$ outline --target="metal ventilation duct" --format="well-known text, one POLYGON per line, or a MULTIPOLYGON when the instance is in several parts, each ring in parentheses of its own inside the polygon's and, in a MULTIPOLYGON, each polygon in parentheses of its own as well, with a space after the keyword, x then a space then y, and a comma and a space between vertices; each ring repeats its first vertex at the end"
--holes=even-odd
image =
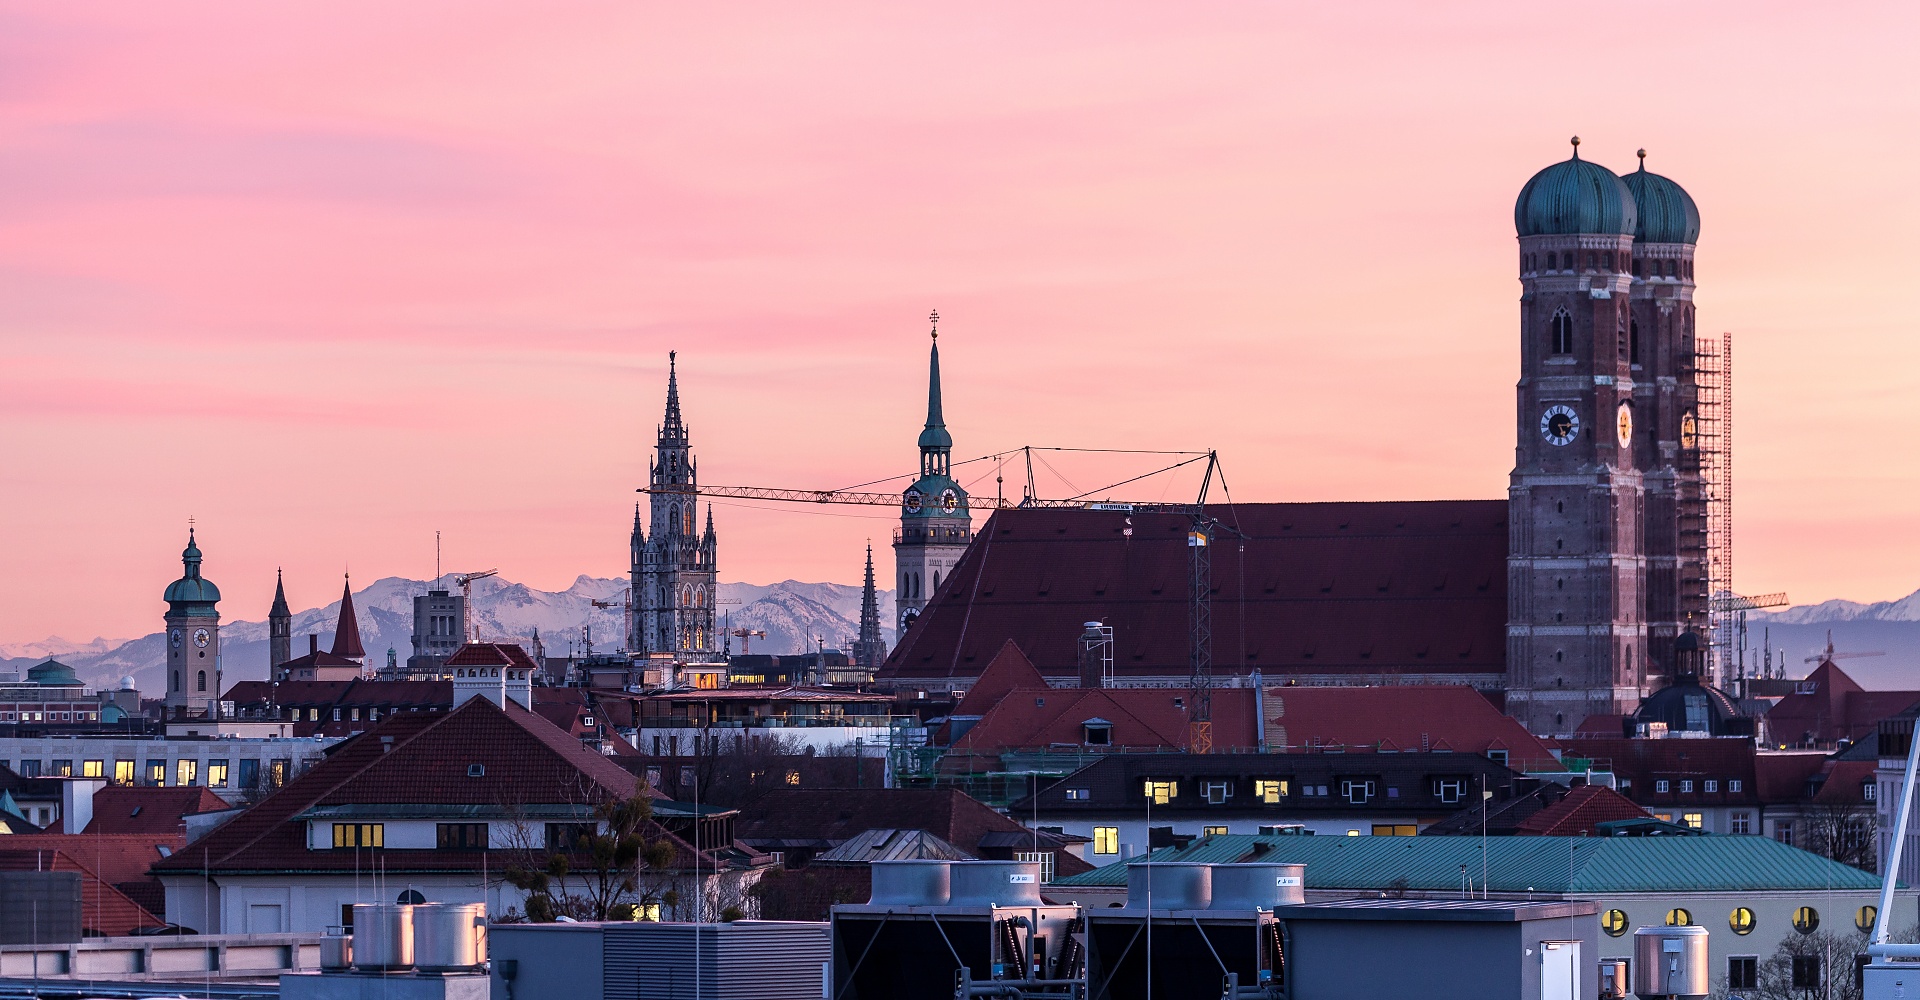
POLYGON ((943 906, 949 903, 952 885, 950 869, 954 862, 938 860, 895 860, 872 862, 872 888, 869 905, 926 906, 943 906))
POLYGON ((1135 862, 1128 865, 1128 909, 1181 910, 1207 909, 1212 901, 1212 864, 1185 862, 1135 862))
POLYGON ((1045 906, 1039 892, 1041 865, 1037 862, 995 861, 962 861, 950 863, 951 895, 947 903, 954 906, 1045 906))
POLYGON ((1269 910, 1278 906, 1304 903, 1304 865, 1289 863, 1239 863, 1213 865, 1211 875, 1211 910, 1269 910))

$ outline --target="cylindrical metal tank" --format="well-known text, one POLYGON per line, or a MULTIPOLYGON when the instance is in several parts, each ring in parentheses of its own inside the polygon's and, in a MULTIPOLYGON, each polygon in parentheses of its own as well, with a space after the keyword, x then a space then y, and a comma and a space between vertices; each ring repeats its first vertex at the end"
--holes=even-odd
POLYGON ((1176 862, 1134 862, 1127 865, 1128 885, 1127 909, 1188 910, 1207 909, 1211 903, 1213 865, 1202 863, 1176 862))
POLYGON ((871 905, 933 906, 948 905, 952 890, 950 868, 953 862, 937 860, 896 860, 873 862, 870 866, 872 873, 871 905))
POLYGON ((1039 892, 1041 865, 1037 862, 993 861, 959 861, 951 863, 949 871, 951 893, 948 902, 955 906, 1045 906, 1039 892))
POLYGON ((414 966, 423 971, 451 971, 468 969, 482 965, 486 959, 486 909, 484 904, 427 903, 414 906, 414 966))
POLYGON ((371 971, 406 970, 414 965, 414 905, 398 904, 353 904, 353 968, 371 971))
POLYGON ((1304 865, 1293 863, 1237 863, 1212 865, 1210 909, 1238 910, 1271 909, 1277 906, 1304 903, 1304 865))
POLYGON ((345 933, 343 928, 333 927, 320 939, 319 952, 319 966, 324 971, 344 971, 352 966, 352 935, 345 933))
POLYGON ((1624 1000, 1628 995, 1628 962, 1624 959, 1613 958, 1599 960, 1599 994, 1602 1000, 1624 1000))
POLYGON ((1671 998, 1707 997, 1710 992, 1710 971, 1708 967, 1708 949, 1709 933, 1705 927, 1691 926, 1651 926, 1639 928, 1634 934, 1634 955, 1632 970, 1634 993, 1643 1000, 1667 1000, 1671 998))

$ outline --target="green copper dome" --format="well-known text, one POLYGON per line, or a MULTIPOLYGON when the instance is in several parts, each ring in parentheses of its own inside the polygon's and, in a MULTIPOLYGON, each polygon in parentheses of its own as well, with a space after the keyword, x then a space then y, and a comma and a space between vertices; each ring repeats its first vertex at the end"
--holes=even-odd
POLYGON ((81 682, 73 668, 56 660, 51 659, 29 669, 27 673, 28 681, 33 684, 49 686, 79 686, 81 682))
POLYGON ((1636 242, 1697 244, 1700 227, 1700 216, 1694 201, 1681 186, 1665 176, 1645 171, 1645 150, 1639 150, 1641 165, 1637 171, 1624 175, 1621 179, 1633 196, 1637 209, 1637 226, 1634 233, 1636 242))
POLYGON ((201 576, 202 553, 197 546, 191 527, 189 542, 182 554, 184 572, 182 577, 169 585, 162 596, 176 610, 185 610, 179 605, 188 604, 211 604, 220 601, 220 592, 214 584, 201 576))
POLYGON ((1579 158, 1577 136, 1573 157, 1539 171, 1524 185, 1515 205, 1515 223, 1518 236, 1591 234, 1632 235, 1637 228, 1636 202, 1626 183, 1602 166, 1579 158))

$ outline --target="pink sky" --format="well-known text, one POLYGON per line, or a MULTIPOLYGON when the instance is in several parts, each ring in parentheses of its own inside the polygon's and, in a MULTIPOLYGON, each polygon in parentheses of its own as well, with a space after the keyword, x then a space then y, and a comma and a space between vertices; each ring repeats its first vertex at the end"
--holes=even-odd
MULTIPOLYGON (((1698 269, 1701 328, 1737 333, 1737 587, 1818 599, 1886 599, 1920 588, 1914 268, 1920 263, 1911 5, 1661 4, 915 4, 329 3, 0 4, 0 520, 9 525, 0 588, 0 641, 153 631, 192 514, 228 618, 264 617, 279 564, 299 608, 337 597, 340 574, 428 576, 440 528, 450 570, 487 568, 544 588, 625 571, 627 530, 674 348, 704 482, 834 488, 908 470, 924 409, 925 314, 941 310, 948 419, 961 458, 1022 444, 1220 449, 1236 500, 1503 497, 1511 461, 1517 350, 1512 198, 1580 134, 1583 155, 1624 171, 1638 146, 1697 198, 1704 220, 1698 269)), ((857 580, 863 540, 875 539, 888 575, 889 510, 718 510, 724 580, 857 580)))

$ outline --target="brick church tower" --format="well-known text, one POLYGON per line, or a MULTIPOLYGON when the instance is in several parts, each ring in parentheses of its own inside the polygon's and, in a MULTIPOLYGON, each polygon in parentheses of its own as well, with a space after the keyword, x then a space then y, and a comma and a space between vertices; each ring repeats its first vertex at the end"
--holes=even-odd
POLYGON ((1693 264, 1701 217, 1691 197, 1670 179, 1640 169, 1623 177, 1578 156, 1578 138, 1571 158, 1538 172, 1522 189, 1515 208, 1522 296, 1516 463, 1510 482, 1509 606, 1506 708, 1536 733, 1569 733, 1591 714, 1627 714, 1671 672, 1678 635, 1706 626, 1709 603, 1706 503, 1696 422, 1700 395, 1696 369, 1693 264))

